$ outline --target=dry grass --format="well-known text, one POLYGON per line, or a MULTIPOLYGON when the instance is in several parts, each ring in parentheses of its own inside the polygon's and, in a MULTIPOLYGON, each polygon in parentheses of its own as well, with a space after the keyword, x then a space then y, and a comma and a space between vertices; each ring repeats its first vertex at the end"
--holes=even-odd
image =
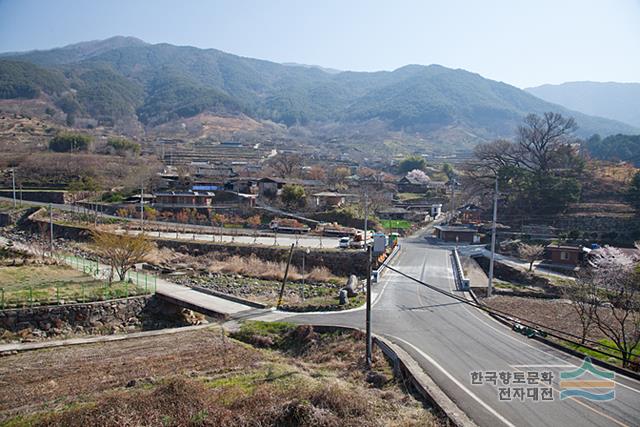
MULTIPOLYGON (((208 268, 209 272, 216 273, 237 274, 269 280, 282 280, 286 267, 286 263, 282 262, 264 261, 253 255, 245 257, 235 255, 224 259, 212 261, 208 268)), ((304 277, 306 280, 318 282, 326 282, 340 279, 332 275, 327 267, 314 268, 304 276, 296 266, 289 266, 288 279, 295 281, 300 280, 304 277)))
MULTIPOLYGON (((226 257, 215 254, 208 254, 200 256, 192 256, 166 248, 155 248, 146 256, 146 260, 157 266, 183 264, 197 270, 205 269, 212 273, 238 274, 243 276, 269 280, 282 280, 286 266, 286 262, 265 261, 253 255, 247 257, 236 255, 226 257)), ((303 275, 299 268, 293 265, 289 267, 288 280, 297 281, 304 279, 309 282, 324 283, 332 281, 344 281, 344 279, 333 275, 327 267, 315 267, 303 275)))
POLYGON ((402 385, 392 379, 389 365, 377 350, 374 355, 374 375, 367 375, 363 368, 364 341, 361 334, 318 334, 311 328, 280 324, 273 326, 255 323, 251 330, 258 334, 281 333, 287 338, 278 344, 280 350, 259 350, 222 336, 219 330, 213 329, 167 336, 33 352, 6 357, 0 371, 0 419, 11 425, 68 426, 333 426, 423 426, 442 425, 441 421, 402 389, 402 385), (6 418, 18 414, 23 417, 6 418))

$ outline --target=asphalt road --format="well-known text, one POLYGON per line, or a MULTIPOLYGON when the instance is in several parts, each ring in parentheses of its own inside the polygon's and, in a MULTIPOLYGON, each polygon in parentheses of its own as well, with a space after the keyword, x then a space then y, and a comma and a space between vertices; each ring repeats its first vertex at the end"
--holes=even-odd
MULTIPOLYGON (((167 232, 151 231, 145 233, 152 238, 158 238, 179 239, 200 242, 235 242, 245 244, 271 246, 281 246, 288 247, 293 244, 299 247, 318 248, 338 248, 339 238, 333 237, 321 237, 314 235, 300 235, 280 233, 276 236, 269 236, 259 235, 256 237, 248 235, 235 235, 231 234, 219 235, 200 233, 167 232)), ((139 233, 139 230, 132 230, 131 233, 139 233)), ((124 232, 124 230, 119 231, 124 232)))
MULTIPOLYGON (((326 236, 320 237, 316 235, 299 235, 284 233, 275 234, 269 230, 260 230, 255 244, 273 246, 289 246, 293 243, 297 246, 313 248, 338 248, 339 238, 326 236)), ((252 230, 214 227, 192 224, 186 227, 199 231, 197 233, 185 232, 178 232, 177 238, 186 240, 211 241, 237 242, 247 244, 254 244, 254 239, 252 230), (211 234, 211 230, 215 230, 215 235, 211 234)), ((184 229, 185 225, 181 223, 177 223, 158 221, 145 221, 145 224, 164 228, 173 227, 177 230, 184 229)), ((52 204, 52 208, 68 212, 81 212, 83 208, 75 205, 63 204, 52 204)), ((176 232, 163 232, 150 230, 146 232, 152 237, 176 238, 176 232)), ((138 220, 100 213, 101 217, 130 221, 135 224, 138 220)), ((49 203, 25 201, 25 204, 47 207, 49 203)), ((4 201, 12 201, 11 198, 0 197, 4 201)))
MULTIPOLYGON (((578 398, 559 400, 559 372, 576 369, 583 361, 514 333, 479 310, 428 289, 389 270, 375 291, 378 295, 372 313, 373 332, 387 337, 410 353, 453 401, 477 424, 483 426, 610 426, 640 426, 640 383, 620 376, 615 377, 615 401, 595 402, 578 398), (536 401, 532 399, 501 401, 498 396, 498 387, 505 387, 498 380, 498 385, 472 385, 471 374, 475 371, 533 372, 552 371, 553 401, 536 401)), ((451 267, 450 252, 446 248, 430 246, 423 238, 415 238, 403 242, 402 254, 393 262, 398 270, 446 290, 455 288, 451 267)), ((302 323, 364 327, 364 309, 342 313, 297 315, 284 319, 302 323)))

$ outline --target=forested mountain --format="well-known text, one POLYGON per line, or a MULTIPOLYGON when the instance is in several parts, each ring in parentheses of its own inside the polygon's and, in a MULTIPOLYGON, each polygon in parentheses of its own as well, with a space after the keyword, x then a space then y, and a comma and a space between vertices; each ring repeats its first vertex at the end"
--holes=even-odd
POLYGON ((116 123, 120 120, 136 120, 147 126, 155 126, 171 120, 193 116, 204 111, 222 115, 243 113, 251 117, 291 125, 335 122, 340 124, 361 123, 374 119, 381 121, 391 130, 414 132, 428 132, 446 127, 456 127, 483 137, 509 136, 524 115, 552 110, 576 117, 583 135, 636 132, 631 126, 602 118, 586 116, 546 102, 512 86, 486 79, 476 74, 435 65, 428 66, 410 65, 391 72, 327 72, 319 68, 280 64, 228 54, 218 50, 160 44, 151 45, 134 38, 117 37, 107 40, 82 43, 52 50, 5 54, 0 57, 0 96, 4 98, 33 98, 45 94, 68 115, 92 117, 106 123, 116 123))
POLYGON ((599 116, 627 123, 636 127, 640 127, 640 83, 592 82, 571 82, 558 85, 545 85, 524 90, 544 100, 561 105, 567 108, 587 114, 599 116))
POLYGON ((640 167, 640 135, 628 135, 618 134, 602 138, 598 135, 594 135, 585 141, 585 145, 589 153, 595 158, 603 160, 622 161, 626 161, 634 164, 640 167))

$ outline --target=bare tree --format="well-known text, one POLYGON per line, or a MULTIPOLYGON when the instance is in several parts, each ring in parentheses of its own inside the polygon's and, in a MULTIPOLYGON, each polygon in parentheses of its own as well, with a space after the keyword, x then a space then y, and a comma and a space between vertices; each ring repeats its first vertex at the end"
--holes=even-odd
POLYGON ((595 314, 598 307, 598 289, 596 285, 597 281, 593 271, 581 272, 579 277, 574 281, 563 287, 563 293, 566 298, 571 301, 571 305, 580 319, 582 331, 580 344, 584 344, 588 334, 594 322, 595 314))
POLYGON ((533 271, 533 266, 534 262, 542 258, 546 249, 543 245, 529 244, 521 243, 518 247, 518 256, 523 259, 529 262, 529 272, 533 271))
POLYGON ((559 166, 558 161, 560 160, 558 154, 565 152, 567 147, 577 140, 571 135, 577 128, 574 118, 565 118, 559 113, 547 112, 540 116, 531 113, 524 120, 524 124, 519 127, 517 141, 520 154, 519 159, 520 165, 534 171, 544 172, 559 166))
POLYGON ((283 178, 299 176, 301 170, 304 165, 304 158, 300 154, 294 153, 282 152, 271 159, 270 166, 283 178))
POLYGON ((153 245, 143 233, 134 236, 128 235, 107 233, 94 230, 92 233, 93 240, 100 256, 118 275, 120 280, 124 280, 127 272, 137 263, 142 261, 148 252, 152 250, 153 245))

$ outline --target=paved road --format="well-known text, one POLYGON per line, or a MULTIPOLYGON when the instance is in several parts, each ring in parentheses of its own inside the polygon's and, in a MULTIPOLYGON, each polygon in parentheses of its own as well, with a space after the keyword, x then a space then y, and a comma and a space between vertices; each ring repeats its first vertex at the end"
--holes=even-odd
MULTIPOLYGON (((146 231, 146 234, 152 238, 157 237, 171 239, 178 239, 202 242, 235 242, 244 244, 270 246, 283 246, 288 247, 292 244, 302 247, 317 248, 338 248, 339 238, 333 237, 323 237, 306 235, 280 234, 276 236, 259 236, 255 237, 246 235, 222 235, 191 233, 146 231)), ((139 230, 131 230, 130 233, 139 233, 139 230)), ((117 230, 123 233, 124 230, 117 230)))
MULTIPOLYGON (((206 226, 193 224, 189 224, 187 229, 194 229, 197 233, 186 232, 177 234, 179 239, 203 241, 220 241, 229 242, 233 241, 248 244, 254 244, 253 231, 242 228, 237 229, 206 226), (211 234, 212 230, 215 230, 215 234, 211 234)), ((318 248, 337 248, 339 239, 335 237, 321 237, 313 235, 296 235, 284 233, 276 234, 269 230, 260 230, 255 244, 273 246, 275 241, 276 246, 289 246, 294 243, 301 247, 318 248)), ((144 221, 149 228, 155 226, 159 228, 175 227, 176 230, 185 228, 185 224, 160 221, 144 221)), ((59 204, 52 204, 52 208, 68 212, 77 212, 83 208, 75 205, 59 204)), ((167 238, 176 238, 176 232, 146 231, 151 237, 159 236, 167 238)), ((100 213, 101 217, 130 221, 135 225, 138 220, 100 213)), ((25 204, 47 207, 49 203, 25 201, 25 204)), ((4 201, 12 201, 12 198, 0 197, 4 201)))
MULTIPOLYGON (((597 403, 583 400, 559 400, 559 371, 573 369, 581 364, 580 360, 514 333, 476 309, 425 288, 393 272, 388 272, 379 285, 380 296, 376 301, 372 314, 373 332, 387 337, 411 354, 454 402, 480 426, 604 426, 609 425, 640 426, 640 383, 624 378, 617 378, 615 401, 597 403), (497 387, 490 385, 471 385, 472 371, 553 371, 554 402, 518 401, 499 401, 497 387)), ((395 262, 395 267, 404 272, 446 290, 454 288, 449 250, 429 246, 422 238, 403 241, 403 251, 395 262)), ((303 323, 364 327, 364 310, 357 310, 345 313, 319 314, 283 317, 288 320, 303 323)))

